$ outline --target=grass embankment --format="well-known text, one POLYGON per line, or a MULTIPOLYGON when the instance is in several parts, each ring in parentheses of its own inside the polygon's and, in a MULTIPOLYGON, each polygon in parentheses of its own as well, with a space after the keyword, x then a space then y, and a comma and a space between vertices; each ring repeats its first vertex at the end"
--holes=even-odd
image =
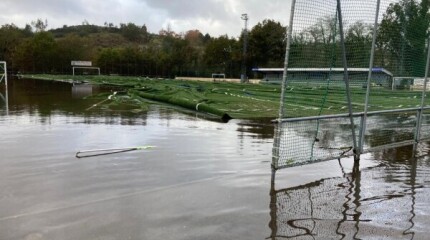
MULTIPOLYGON (((244 84, 223 82, 205 82, 178 80, 164 80, 139 77, 105 76, 80 76, 35 75, 23 77, 60 81, 87 81, 93 84, 120 86, 127 92, 127 98, 140 103, 139 99, 149 99, 183 107, 191 110, 214 114, 224 118, 239 118, 243 119, 264 118, 277 118, 281 88, 277 85, 244 84)), ((326 86, 315 86, 293 83, 287 88, 285 105, 287 117, 313 116, 320 114, 334 114, 347 112, 346 96, 344 88, 331 86, 326 94, 326 86)), ((369 111, 388 109, 414 107, 419 105, 421 97, 421 92, 405 91, 393 91, 381 88, 372 89, 369 111)), ((363 111, 366 90, 360 87, 351 88, 354 113, 363 111)))

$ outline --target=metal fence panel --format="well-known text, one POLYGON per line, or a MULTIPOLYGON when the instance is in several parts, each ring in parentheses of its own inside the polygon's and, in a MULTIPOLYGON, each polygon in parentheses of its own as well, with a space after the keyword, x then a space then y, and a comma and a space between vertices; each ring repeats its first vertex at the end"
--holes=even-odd
POLYGON ((280 118, 284 119, 326 115, 347 114, 346 117, 308 120, 303 118, 303 122, 279 121, 275 138, 273 164, 275 169, 332 159, 350 155, 352 151, 344 151, 352 146, 355 153, 359 153, 408 144, 412 144, 430 137, 428 110, 424 111, 420 119, 416 109, 430 107, 430 98, 426 92, 429 61, 427 30, 430 26, 427 16, 416 1, 392 0, 367 0, 363 1, 345 0, 314 1, 296 0, 293 5, 293 17, 290 28, 292 32, 288 40, 290 44, 285 72, 283 93, 281 98, 280 118), (368 117, 368 112, 382 111, 398 109, 398 112, 382 113, 368 117), (348 113, 355 117, 348 122, 348 113), (408 112, 404 109, 415 109, 408 112))

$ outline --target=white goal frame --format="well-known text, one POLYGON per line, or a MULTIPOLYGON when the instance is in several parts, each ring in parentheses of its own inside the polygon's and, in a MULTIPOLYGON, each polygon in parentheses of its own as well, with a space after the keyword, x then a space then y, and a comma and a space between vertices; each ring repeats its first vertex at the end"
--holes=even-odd
POLYGON ((419 78, 417 77, 393 77, 392 84, 392 90, 396 90, 397 83, 398 83, 402 80, 406 80, 410 82, 411 84, 408 86, 411 87, 407 90, 411 90, 411 89, 414 84, 414 79, 419 78))
POLYGON ((75 69, 93 69, 98 70, 98 75, 102 75, 100 73, 100 68, 98 67, 82 67, 74 66, 72 67, 73 75, 74 77, 75 75, 75 69))
POLYGON ((216 79, 221 79, 225 80, 225 74, 223 73, 212 73, 212 75, 211 75, 214 82, 216 79))
POLYGON ((4 79, 5 81, 5 85, 7 90, 8 81, 7 72, 7 63, 4 61, 0 61, 0 84, 4 79))
POLYGON ((6 108, 6 114, 10 113, 9 112, 8 94, 8 82, 7 69, 7 65, 6 61, 0 61, 0 84, 4 79, 5 81, 5 94, 4 98, 3 96, 0 92, 0 98, 4 99, 6 108))

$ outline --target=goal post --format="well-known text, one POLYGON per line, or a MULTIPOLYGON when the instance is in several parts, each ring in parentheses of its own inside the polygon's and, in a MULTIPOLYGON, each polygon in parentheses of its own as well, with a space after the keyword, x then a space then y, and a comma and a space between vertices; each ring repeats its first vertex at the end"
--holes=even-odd
POLYGON ((82 61, 80 60, 78 61, 74 60, 76 61, 71 61, 72 71, 74 77, 77 73, 78 72, 83 73, 80 75, 91 75, 91 74, 91 72, 95 72, 97 74, 92 74, 93 75, 100 75, 100 68, 98 67, 93 66, 91 61, 82 61), (81 71, 76 71, 76 70, 80 70, 81 71))
POLYGON ((416 79, 416 77, 394 77, 392 83, 392 90, 411 90, 413 87, 414 83, 414 79, 416 79))
POLYGON ((8 84, 7 71, 7 63, 4 61, 0 61, 0 84, 4 79, 5 83, 6 89, 8 84))
POLYGON ((225 80, 225 74, 223 73, 212 73, 212 76, 211 74, 213 81, 217 81, 215 80, 219 79, 225 80))
POLYGON ((0 98, 2 98, 4 100, 6 109, 6 114, 10 113, 9 112, 8 94, 8 82, 7 69, 7 65, 6 61, 0 61, 0 83, 5 82, 5 96, 3 96, 0 92, 0 98))
POLYGON ((82 70, 82 75, 90 75, 91 70, 96 72, 96 75, 100 75, 100 68, 98 67, 83 67, 73 66, 72 68, 73 76, 75 76, 77 72, 76 70, 78 70, 76 69, 82 70))

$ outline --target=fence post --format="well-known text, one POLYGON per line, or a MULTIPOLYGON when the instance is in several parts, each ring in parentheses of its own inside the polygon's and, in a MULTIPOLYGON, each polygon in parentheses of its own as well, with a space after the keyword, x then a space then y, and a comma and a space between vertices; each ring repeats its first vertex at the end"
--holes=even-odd
POLYGON ((8 95, 8 81, 7 64, 5 60, 4 64, 5 78, 5 93, 6 97, 5 95, 6 101, 6 112, 7 116, 9 114, 9 110, 8 95))
POLYGON ((7 64, 5 60, 4 65, 4 70, 5 82, 6 92, 8 88, 8 81, 7 68, 7 64))
POLYGON ((348 68, 346 56, 346 51, 344 35, 344 34, 341 5, 340 0, 337 0, 337 8, 339 20, 339 29, 340 37, 342 52, 342 61, 344 69, 344 79, 345 83, 348 106, 349 115, 351 128, 352 133, 353 143, 354 160, 358 161, 360 157, 359 152, 357 148, 357 142, 354 123, 352 105, 351 101, 351 97, 349 81, 348 68))
POLYGON ((373 30, 372 43, 370 59, 369 64, 369 69, 367 81, 367 85, 366 92, 364 110, 364 115, 362 116, 360 129, 359 138, 359 154, 363 153, 364 140, 364 136, 366 131, 367 122, 367 118, 369 99, 371 83, 371 79, 373 71, 374 61, 375 48, 377 35, 378 23, 379 14, 380 6, 380 0, 377 0, 377 4, 375 16, 374 26, 373 30))
POLYGON ((430 62, 430 38, 428 39, 428 43, 427 52, 428 50, 427 59, 425 73, 423 89, 421 99, 420 109, 418 110, 416 124, 415 134, 414 141, 415 139, 414 150, 414 154, 415 152, 416 144, 419 143, 420 139, 421 139, 420 134, 422 122, 423 109, 425 104, 425 100, 427 88, 429 70, 430 62))
POLYGON ((273 148, 272 164, 272 168, 276 170, 278 167, 279 153, 280 143, 280 139, 282 136, 282 119, 284 116, 284 106, 285 94, 285 90, 287 83, 287 72, 289 60, 290 47, 291 43, 292 36, 293 22, 294 17, 295 7, 296 0, 292 0, 291 10, 290 15, 288 30, 287 39, 286 49, 284 63, 284 68, 282 82, 279 113, 278 123, 275 129, 274 143, 273 148))
POLYGON ((364 140, 366 128, 366 124, 367 118, 366 119, 367 112, 364 112, 363 115, 360 116, 360 123, 359 140, 359 147, 358 145, 359 154, 362 154, 363 152, 364 140))

